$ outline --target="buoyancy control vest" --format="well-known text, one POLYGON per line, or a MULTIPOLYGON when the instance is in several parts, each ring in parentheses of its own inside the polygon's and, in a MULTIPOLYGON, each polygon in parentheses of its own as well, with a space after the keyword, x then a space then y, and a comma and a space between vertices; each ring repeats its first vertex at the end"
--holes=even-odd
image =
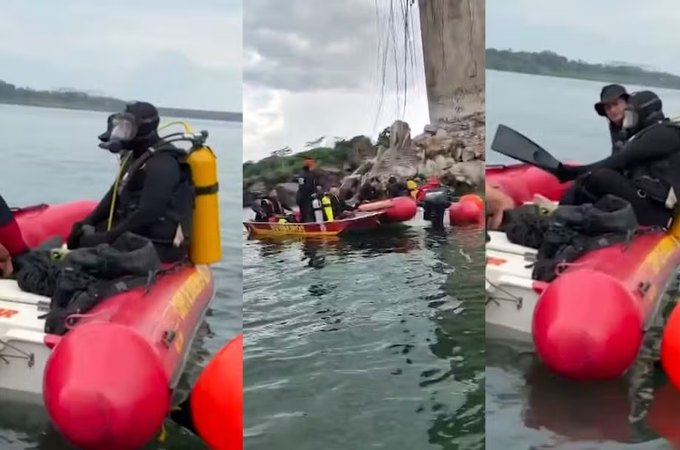
MULTIPOLYGON (((638 195, 664 205, 667 209, 674 210, 678 208, 678 197, 680 194, 680 145, 679 145, 676 151, 667 157, 655 160, 636 168, 630 170, 630 176, 633 181, 634 185, 638 191, 638 195)), ((680 143, 680 122, 663 121, 644 129, 629 139, 631 140, 638 139, 644 134, 654 130, 657 127, 670 127, 676 131, 678 135, 678 142, 680 143)))
POLYGON ((151 148, 122 168, 124 172, 117 189, 118 200, 115 206, 115 217, 119 220, 123 220, 128 217, 138 209, 146 177, 145 165, 153 158, 162 155, 169 155, 176 159, 179 167, 180 177, 178 182, 173 189, 170 199, 163 212, 158 219, 139 232, 157 245, 189 249, 193 224, 192 216, 195 202, 196 189, 193 181, 191 168, 187 161, 187 152, 170 145, 165 145, 159 148, 151 148))

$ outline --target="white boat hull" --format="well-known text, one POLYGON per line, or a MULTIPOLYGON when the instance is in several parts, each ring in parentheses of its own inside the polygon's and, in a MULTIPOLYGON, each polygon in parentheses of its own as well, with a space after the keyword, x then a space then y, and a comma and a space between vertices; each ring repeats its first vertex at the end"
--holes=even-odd
POLYGON ((535 258, 536 250, 509 242, 504 232, 490 231, 490 240, 486 245, 486 280, 485 284, 487 299, 485 316, 488 331, 496 337, 508 337, 525 341, 531 341, 533 315, 539 295, 534 288, 535 282, 531 276, 532 270, 530 266, 535 258))
POLYGON ((38 318, 46 312, 50 302, 49 298, 25 292, 20 290, 16 280, 0 280, 0 390, 11 393, 11 397, 38 402, 42 402, 43 371, 51 351, 46 344, 46 335, 44 331, 44 319, 38 318))

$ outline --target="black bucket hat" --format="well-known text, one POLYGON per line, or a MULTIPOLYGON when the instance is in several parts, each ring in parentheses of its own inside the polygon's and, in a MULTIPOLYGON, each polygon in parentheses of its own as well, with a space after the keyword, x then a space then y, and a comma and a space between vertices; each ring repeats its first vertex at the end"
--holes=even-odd
POLYGON ((622 98, 627 101, 629 97, 629 95, 624 87, 618 84, 611 84, 603 87, 601 91, 600 98, 599 102, 595 103, 594 107, 598 115, 602 116, 606 116, 605 109, 605 105, 612 102, 616 101, 618 98, 622 98))

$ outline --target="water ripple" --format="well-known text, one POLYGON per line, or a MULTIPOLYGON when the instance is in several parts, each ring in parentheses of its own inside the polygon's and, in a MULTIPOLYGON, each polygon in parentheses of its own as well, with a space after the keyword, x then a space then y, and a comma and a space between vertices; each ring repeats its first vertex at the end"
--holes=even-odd
POLYGON ((358 448, 421 449, 455 448, 455 442, 463 448, 483 448, 483 360, 484 356, 483 283, 470 273, 483 267, 483 241, 478 229, 463 233, 460 237, 434 234, 424 228, 416 227, 380 236, 370 235, 351 239, 316 242, 244 240, 244 314, 245 348, 244 374, 247 385, 245 392, 245 443, 248 449, 354 449, 358 448), (462 245, 469 259, 457 252, 462 245))

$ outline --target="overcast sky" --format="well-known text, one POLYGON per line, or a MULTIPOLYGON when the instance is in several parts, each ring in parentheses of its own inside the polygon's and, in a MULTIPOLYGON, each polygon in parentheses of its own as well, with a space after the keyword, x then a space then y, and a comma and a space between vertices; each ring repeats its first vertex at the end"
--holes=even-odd
POLYGON ((659 70, 680 74, 680 36, 677 31, 680 24, 680 3, 676 0, 657 0, 653 2, 645 2, 637 0, 581 0, 559 1, 531 0, 486 0, 486 47, 491 48, 533 51, 552 50, 571 59, 580 59, 590 62, 628 62, 659 70))
MULTIPOLYGON (((410 124, 414 135, 420 133, 428 118, 419 28, 414 29, 411 45, 417 51, 407 68, 400 62, 401 70, 396 71, 393 62, 387 62, 386 90, 381 107, 381 48, 398 49, 403 48, 401 25, 395 26, 396 46, 389 44, 388 33, 390 29, 390 0, 350 0, 336 1, 288 0, 282 9, 280 0, 246 0, 244 6, 244 160, 256 160, 269 155, 271 151, 289 146, 295 151, 304 150, 305 143, 323 136, 350 138, 361 133, 375 138, 380 131, 397 119, 406 119, 410 124), (407 74, 406 108, 403 108, 403 96, 399 97, 394 76, 407 74)), ((415 5, 413 25, 418 28, 418 11, 415 5)), ((399 21, 402 15, 397 11, 394 16, 399 21)))
POLYGON ((173 0, 119 0, 115 2, 102 2, 87 0, 39 1, 13 0, 0 0, 0 79, 16 85, 39 89, 72 88, 95 91, 129 100, 149 100, 160 106, 210 109, 240 112, 242 108, 241 84, 242 80, 242 0, 203 0, 192 2, 173 0))

